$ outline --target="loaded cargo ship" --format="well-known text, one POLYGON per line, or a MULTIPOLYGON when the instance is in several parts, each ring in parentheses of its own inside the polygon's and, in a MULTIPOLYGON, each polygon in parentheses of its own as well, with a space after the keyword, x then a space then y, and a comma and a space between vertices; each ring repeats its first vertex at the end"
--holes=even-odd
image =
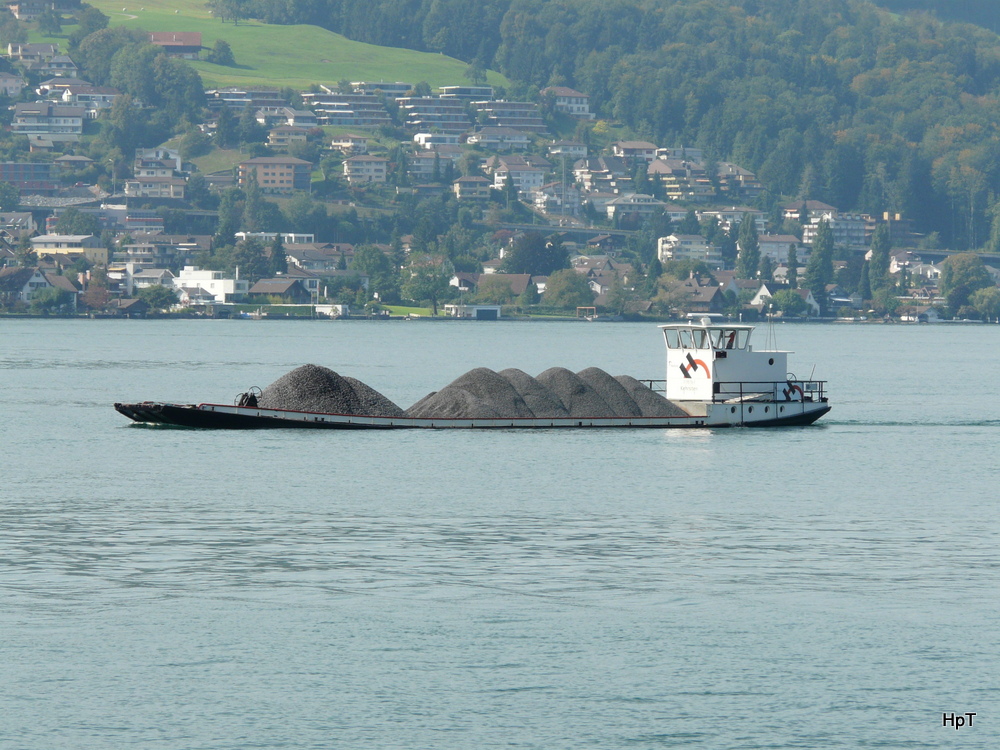
POLYGON ((751 340, 754 327, 701 320, 660 326, 666 348, 666 379, 638 380, 625 376, 612 377, 594 367, 577 374, 556 367, 534 378, 515 370, 497 373, 479 368, 403 411, 363 383, 315 366, 326 374, 330 389, 350 398, 323 402, 344 407, 318 411, 279 380, 263 391, 255 388, 241 395, 234 405, 207 403, 188 405, 157 402, 115 403, 116 411, 138 423, 221 429, 296 428, 343 429, 395 429, 628 428, 705 428, 747 426, 794 426, 811 424, 831 410, 824 380, 800 380, 788 371, 788 351, 752 349, 751 340))

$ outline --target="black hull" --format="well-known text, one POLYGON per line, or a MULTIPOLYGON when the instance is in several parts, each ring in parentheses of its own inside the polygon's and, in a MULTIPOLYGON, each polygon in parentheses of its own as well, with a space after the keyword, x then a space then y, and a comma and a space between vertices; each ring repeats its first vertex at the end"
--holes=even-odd
POLYGON ((303 412, 277 412, 272 415, 263 415, 258 409, 205 405, 198 406, 148 402, 129 404, 115 403, 114 407, 119 413, 140 424, 206 429, 350 429, 516 429, 599 428, 705 428, 746 426, 751 427, 788 427, 809 425, 828 413, 831 407, 824 405, 815 409, 775 419, 741 423, 710 420, 696 417, 560 419, 473 420, 463 419, 370 418, 353 415, 314 414, 303 412))

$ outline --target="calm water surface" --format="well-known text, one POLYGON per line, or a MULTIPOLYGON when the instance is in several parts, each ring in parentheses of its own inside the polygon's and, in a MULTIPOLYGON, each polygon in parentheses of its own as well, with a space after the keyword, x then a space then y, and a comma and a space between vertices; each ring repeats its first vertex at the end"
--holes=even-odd
POLYGON ((1000 662, 1000 519, 997 512, 1000 327, 778 326, 778 345, 792 350, 795 374, 828 379, 835 410, 814 427, 773 430, 406 432, 197 431, 134 427, 110 408, 113 400, 231 401, 235 394, 310 361, 362 379, 405 407, 474 366, 519 367, 533 375, 553 365, 662 378, 664 354, 656 326, 624 324, 0 320, 0 748, 81 748, 997 748, 1000 662), (977 712, 973 728, 942 728, 942 712, 977 712))

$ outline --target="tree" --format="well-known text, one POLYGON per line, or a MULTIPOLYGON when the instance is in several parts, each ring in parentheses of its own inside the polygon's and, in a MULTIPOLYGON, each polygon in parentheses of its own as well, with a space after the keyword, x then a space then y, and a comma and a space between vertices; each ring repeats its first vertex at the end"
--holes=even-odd
POLYGON ((612 278, 606 298, 607 300, 607 308, 616 315, 622 315, 633 298, 633 294, 624 284, 620 275, 616 273, 612 278))
POLYGON ((20 202, 20 194, 18 189, 8 182, 0 182, 0 211, 16 211, 20 202))
POLYGON ((806 311, 807 303, 797 291, 793 290, 778 290, 770 299, 770 305, 787 316, 795 316, 800 315, 806 311))
POLYGON ((178 145, 179 152, 183 159, 189 160, 209 152, 211 147, 211 141, 209 137, 197 128, 192 128, 185 133, 181 138, 178 145))
POLYGON ((736 264, 736 274, 737 278, 751 279, 757 276, 759 269, 760 258, 759 239, 754 216, 748 213, 743 216, 739 226, 738 252, 736 264))
POLYGON ((358 271, 369 277, 369 292, 377 294, 379 299, 384 302, 392 302, 398 299, 401 285, 399 275, 391 260, 382 249, 371 244, 363 244, 355 248, 354 257, 351 264, 351 269, 358 271))
POLYGON ((947 295, 958 287, 965 287, 970 294, 980 289, 993 285, 992 279, 980 256, 970 252, 966 252, 950 256, 940 264, 941 274, 939 281, 939 286, 942 293, 947 295))
POLYGON ((547 275, 568 265, 568 253, 558 240, 546 238, 538 232, 526 232, 515 237, 511 246, 505 253, 501 266, 502 272, 537 275, 547 275))
POLYGON ((281 233, 277 231, 269 249, 271 274, 274 275, 287 273, 288 269, 287 257, 283 246, 281 233))
POLYGON ((64 289, 51 287, 47 287, 37 290, 32 296, 30 307, 32 314, 45 314, 67 312, 71 309, 72 301, 71 293, 64 289))
POLYGON ((435 317, 438 312, 438 306, 441 299, 447 292, 449 288, 450 273, 446 270, 443 264, 433 259, 427 260, 411 264, 409 277, 403 285, 402 291, 404 296, 414 301, 421 302, 429 302, 432 308, 432 313, 435 317))
POLYGON ((100 223, 96 215, 91 213, 85 213, 75 208, 67 208, 59 217, 55 227, 57 233, 65 235, 101 235, 100 223))
POLYGON ((222 22, 231 21, 238 27, 239 21, 249 17, 250 10, 249 3, 245 0, 208 0, 207 6, 214 17, 219 18, 222 22))
POLYGON ((870 300, 872 297, 872 290, 870 280, 870 270, 869 263, 867 260, 862 266, 861 275, 858 287, 858 293, 862 300, 870 300))
POLYGON ((731 226, 729 230, 725 232, 721 232, 717 235, 719 248, 723 261, 727 267, 734 267, 737 257, 737 237, 736 239, 737 227, 731 226))
POLYGON ((694 209, 689 209, 686 214, 684 219, 679 223, 677 230, 678 234, 694 235, 699 234, 701 227, 694 209))
POLYGON ((540 298, 536 287, 533 283, 529 282, 522 293, 517 297, 517 306, 522 310, 538 304, 540 298))
POLYGON ((147 35, 142 31, 116 26, 95 31, 81 40, 74 59, 82 69, 87 71, 88 80, 97 85, 109 85, 113 60, 118 52, 129 47, 147 45, 147 35))
POLYGON ((821 309, 821 314, 825 314, 827 308, 826 285, 833 281, 833 257, 834 245, 832 231, 827 220, 822 220, 819 225, 813 242, 812 249, 806 268, 804 281, 805 287, 812 291, 813 295, 821 309))
POLYGON ((791 289, 796 289, 798 285, 798 261, 796 244, 792 243, 789 247, 787 258, 787 282, 791 289))
POLYGON ((28 41, 28 31, 9 11, 0 13, 0 42, 5 48, 7 44, 15 43, 24 43, 28 41))
POLYGON ((263 207, 264 199, 258 183, 256 169, 250 169, 248 176, 247 183, 244 193, 244 206, 242 222, 243 230, 249 232, 263 231, 263 207))
POLYGON ((150 309, 157 310, 167 310, 178 303, 178 298, 172 288, 157 284, 141 289, 136 293, 136 297, 144 301, 149 305, 150 309))
POLYGON ((218 211, 219 221, 216 233, 216 245, 230 245, 234 240, 235 234, 240 228, 240 222, 242 215, 242 208, 240 201, 242 194, 238 188, 230 188, 222 194, 218 211))
POLYGON ((996 320, 1000 317, 1000 290, 995 286, 979 289, 969 296, 969 300, 985 321, 996 320))
POLYGON ((545 306, 565 309, 592 306, 595 296, 586 279, 583 275, 572 269, 562 269, 554 272, 549 276, 542 302, 545 306))
POLYGON ((259 239, 252 237, 237 242, 232 255, 232 262, 234 269, 238 269, 240 277, 248 280, 252 285, 269 274, 271 269, 269 261, 265 256, 263 243, 259 239))
POLYGON ((47 8, 37 17, 37 27, 39 32, 47 36, 53 36, 59 34, 62 30, 62 18, 51 8, 47 8))
POLYGON ((889 275, 891 246, 889 225, 881 222, 876 228, 873 234, 870 249, 869 274, 869 281, 872 291, 877 291, 890 285, 890 279, 889 275))
POLYGON ((235 66, 236 62, 230 46, 224 39, 217 39, 212 49, 206 57, 207 62, 223 66, 235 66))
POLYGON ((75 51, 85 37, 108 26, 109 18, 98 9, 86 3, 82 3, 80 10, 76 13, 77 27, 69 36, 68 43, 71 51, 75 51))
POLYGON ((238 132, 240 142, 244 144, 257 144, 262 142, 266 139, 266 134, 264 128, 256 119, 256 109, 249 105, 244 108, 238 123, 238 132))
POLYGON ((229 145, 235 143, 238 137, 238 126, 237 121, 233 114, 231 109, 224 105, 217 118, 214 139, 215 144, 220 148, 225 148, 229 145))
POLYGON ((769 282, 773 282, 773 275, 774 267, 773 262, 770 256, 765 255, 761 257, 758 265, 759 269, 759 277, 762 281, 769 282))

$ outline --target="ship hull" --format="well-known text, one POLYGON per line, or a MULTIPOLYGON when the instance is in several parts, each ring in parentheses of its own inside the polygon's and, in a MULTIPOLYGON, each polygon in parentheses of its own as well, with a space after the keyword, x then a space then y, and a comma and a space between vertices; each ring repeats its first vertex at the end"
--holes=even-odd
POLYGON ((559 418, 523 418, 493 419, 382 417, 304 412, 211 404, 187 405, 151 402, 129 404, 115 403, 116 411, 138 423, 209 429, 264 429, 283 428, 355 430, 366 429, 522 429, 615 428, 708 428, 741 426, 766 427, 799 426, 811 424, 827 413, 831 408, 826 402, 757 402, 734 407, 727 404, 698 404, 691 415, 667 417, 559 418))

